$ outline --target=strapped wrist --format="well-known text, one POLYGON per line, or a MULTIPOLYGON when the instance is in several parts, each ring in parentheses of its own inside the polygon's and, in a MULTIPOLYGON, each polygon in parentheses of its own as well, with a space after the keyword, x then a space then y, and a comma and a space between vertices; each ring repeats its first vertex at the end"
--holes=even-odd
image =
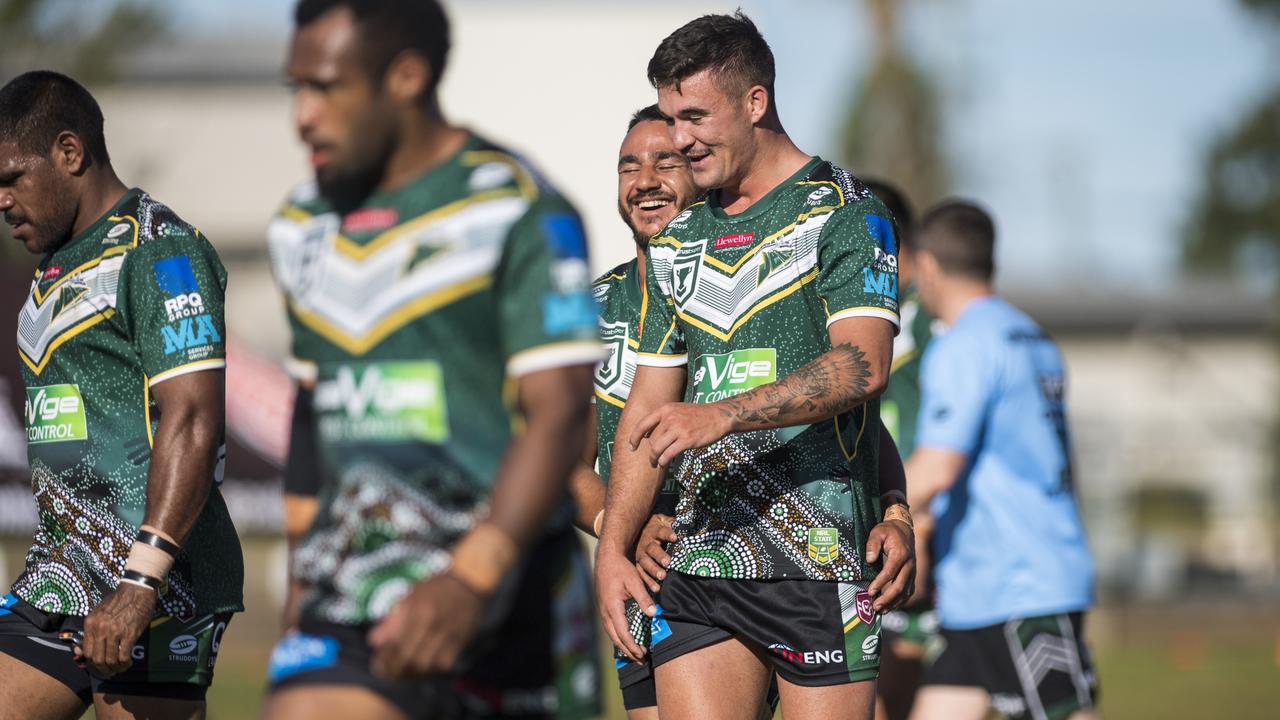
POLYGON ((446 571, 455 579, 461 582, 480 595, 486 596, 492 593, 517 560, 518 552, 516 544, 505 532, 492 523, 486 521, 478 524, 455 545, 451 564, 446 571))

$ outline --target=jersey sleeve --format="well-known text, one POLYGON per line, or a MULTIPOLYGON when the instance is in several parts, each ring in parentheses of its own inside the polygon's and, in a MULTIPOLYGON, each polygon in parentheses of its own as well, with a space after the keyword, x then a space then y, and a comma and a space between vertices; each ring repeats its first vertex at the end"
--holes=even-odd
POLYGON ((672 265, 677 249, 672 240, 665 238, 657 238, 652 241, 646 254, 646 281, 643 294, 639 323, 640 338, 636 361, 638 365, 665 367, 675 367, 687 365, 688 354, 683 330, 677 320, 671 288, 672 265))
POLYGON ((896 236, 890 215, 876 198, 867 198, 833 211, 833 216, 824 224, 818 244, 819 272, 816 280, 818 292, 826 308, 828 326, 839 320, 852 317, 881 317, 899 327, 899 310, 896 236))
POLYGON ((151 386, 185 373, 226 367, 224 304, 227 274, 211 244, 196 231, 179 236, 171 236, 145 243, 130 252, 122 268, 122 284, 125 288, 122 309, 144 371, 151 386))
POLYGON ((502 347, 509 376, 514 377, 549 368, 598 362, 604 354, 598 336, 598 309, 591 295, 586 239, 580 217, 567 203, 557 198, 542 198, 512 227, 497 271, 496 286, 502 347))
POLYGON ((921 404, 917 427, 916 446, 936 448, 971 454, 976 450, 991 396, 994 390, 996 374, 989 350, 981 342, 965 342, 963 338, 945 337, 931 344, 924 357, 921 368, 921 404))

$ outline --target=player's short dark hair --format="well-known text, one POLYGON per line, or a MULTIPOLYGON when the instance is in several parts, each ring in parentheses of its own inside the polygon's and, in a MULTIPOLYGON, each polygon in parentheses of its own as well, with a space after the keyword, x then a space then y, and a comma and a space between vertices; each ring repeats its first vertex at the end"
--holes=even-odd
POLYGON ((755 85, 765 86, 771 100, 774 96, 775 66, 773 53, 754 23, 739 9, 734 15, 708 14, 691 21, 667 36, 660 44, 649 62, 647 70, 649 80, 655 88, 680 85, 681 81, 704 70, 712 70, 725 88, 737 92, 755 85))
POLYGON ((103 114, 97 102, 85 88, 73 79, 57 72, 41 70, 24 73, 0 88, 0 142, 13 142, 21 152, 34 155, 48 156, 60 132, 69 131, 78 136, 89 158, 105 165, 110 162, 105 142, 103 114))
POLYGON ((899 234, 899 246, 909 247, 913 245, 912 238, 914 227, 914 213, 911 206, 903 192, 895 185, 887 181, 876 178, 861 178, 863 182, 886 207, 892 215, 897 225, 899 234))
POLYGON ((659 109, 657 104, 653 104, 637 110, 631 117, 628 124, 628 132, 641 122, 650 121, 659 121, 666 122, 667 118, 659 109))
POLYGON ((367 70, 375 81, 381 81, 394 59, 402 52, 414 51, 423 55, 431 67, 432 75, 425 97, 432 97, 444 73, 451 41, 450 26, 443 8, 437 0, 299 0, 294 13, 295 26, 300 29, 332 10, 345 7, 353 13, 361 42, 360 52, 367 70))
POLYGON ((923 215, 916 238, 916 250, 930 254, 937 260, 942 270, 949 275, 958 275, 988 282, 994 275, 995 226, 991 216, 979 206, 966 200, 952 199, 941 202, 923 215))

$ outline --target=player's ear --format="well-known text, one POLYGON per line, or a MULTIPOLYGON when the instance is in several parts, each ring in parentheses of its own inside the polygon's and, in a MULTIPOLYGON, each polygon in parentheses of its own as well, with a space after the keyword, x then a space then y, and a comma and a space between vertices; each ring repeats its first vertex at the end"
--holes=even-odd
POLYGON ((761 85, 753 85, 747 91, 746 101, 748 113, 753 124, 757 124, 765 117, 768 112, 771 100, 767 89, 761 85))
POLYGON ((414 103, 424 94, 431 81, 433 72, 427 60, 419 52, 405 51, 397 55, 390 64, 384 77, 384 88, 395 101, 403 103, 414 103))
POLYGON ((88 166, 88 160, 83 143, 77 134, 70 131, 62 131, 56 137, 51 150, 50 159, 59 170, 71 175, 80 175, 88 166))

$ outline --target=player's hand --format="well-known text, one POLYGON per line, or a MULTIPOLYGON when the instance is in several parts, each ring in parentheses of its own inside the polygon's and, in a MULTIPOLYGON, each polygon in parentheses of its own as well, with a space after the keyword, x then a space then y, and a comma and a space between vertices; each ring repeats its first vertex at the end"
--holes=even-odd
POLYGON ((390 681, 399 681, 452 670, 464 649, 473 637, 486 600, 450 573, 444 572, 418 583, 368 634, 368 641, 373 650, 371 668, 375 675, 390 681))
POLYGON ((598 545, 596 563, 596 605, 604 627, 614 646, 631 661, 640 661, 645 654, 645 649, 638 645, 631 635, 626 612, 626 601, 634 598, 646 616, 652 618, 656 612, 654 601, 646 590, 636 566, 622 553, 609 551, 598 545))
POLYGON ((889 611, 903 605, 913 592, 916 567, 915 554, 915 537, 911 525, 895 519, 882 522, 872 528, 866 545, 866 558, 868 563, 874 563, 883 556, 882 568, 868 588, 868 593, 873 599, 874 610, 878 613, 889 611))
POLYGON ((661 514, 653 514, 641 532, 635 551, 637 569, 643 582, 655 593, 660 590, 660 584, 665 578, 671 559, 665 549, 667 544, 678 539, 672 527, 673 517, 661 514))
POLYGON ((913 516, 914 526, 916 565, 915 589, 905 604, 909 607, 929 600, 929 575, 932 571, 929 549, 929 542, 933 524, 932 517, 926 513, 913 516))
POLYGON ((646 436, 649 440, 649 459, 652 466, 667 467, 682 451, 708 446, 721 439, 732 430, 729 416, 713 406, 690 403, 666 403, 638 422, 629 439, 632 450, 636 450, 646 436))
POLYGON ((136 642, 153 618, 158 595, 154 589, 121 582, 116 589, 106 595, 85 619, 83 645, 75 649, 75 654, 81 658, 98 674, 109 677, 124 671, 132 665, 132 650, 136 642))

